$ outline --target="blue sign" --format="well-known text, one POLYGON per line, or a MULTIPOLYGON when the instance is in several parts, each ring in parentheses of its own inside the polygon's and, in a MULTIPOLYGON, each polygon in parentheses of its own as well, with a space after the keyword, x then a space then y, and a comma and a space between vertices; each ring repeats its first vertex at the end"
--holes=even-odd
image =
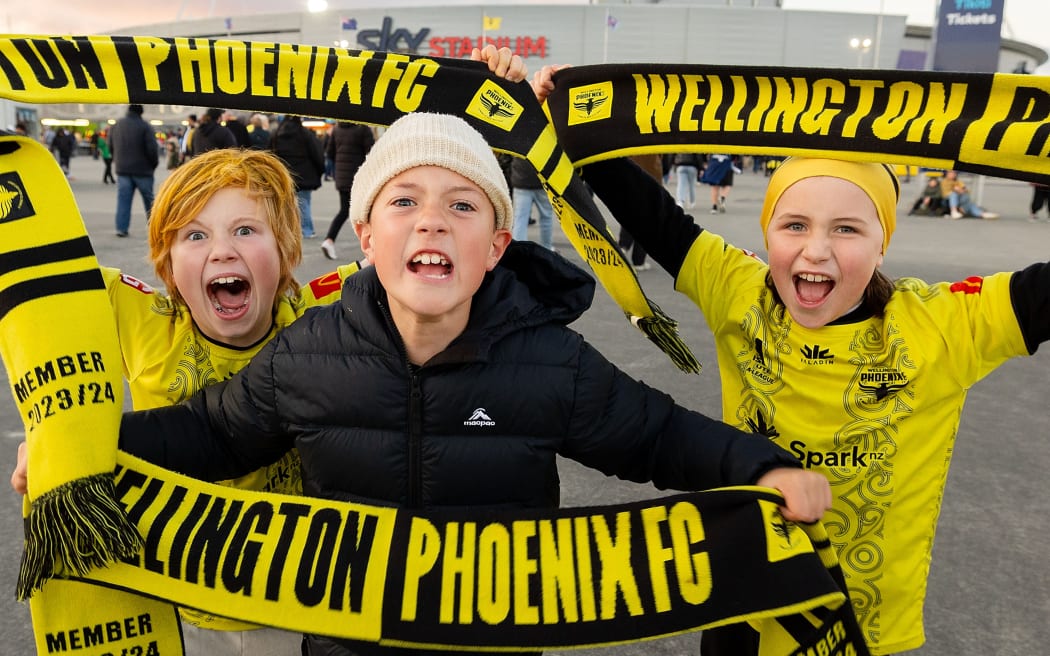
POLYGON ((932 70, 983 73, 998 72, 1004 0, 940 0, 938 10, 938 19, 933 31, 932 46, 933 51, 932 70))

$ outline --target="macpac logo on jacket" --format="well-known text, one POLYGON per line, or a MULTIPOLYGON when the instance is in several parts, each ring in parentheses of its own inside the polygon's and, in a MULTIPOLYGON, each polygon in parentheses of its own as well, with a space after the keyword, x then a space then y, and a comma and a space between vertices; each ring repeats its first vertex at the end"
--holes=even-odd
POLYGON ((488 416, 484 408, 476 408, 467 420, 463 422, 463 426, 494 426, 495 422, 488 416))

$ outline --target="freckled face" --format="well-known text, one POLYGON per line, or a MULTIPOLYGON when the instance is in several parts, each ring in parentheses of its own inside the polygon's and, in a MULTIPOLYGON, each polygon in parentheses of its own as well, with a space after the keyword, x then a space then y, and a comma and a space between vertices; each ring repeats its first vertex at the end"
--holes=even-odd
POLYGON ((235 346, 250 346, 264 337, 271 329, 273 318, 273 304, 280 278, 280 254, 262 203, 239 189, 229 188, 217 191, 195 219, 178 230, 170 253, 173 278, 199 329, 210 339, 235 346))
POLYGON ((486 194, 469 179, 442 167, 422 166, 409 169, 389 180, 378 193, 371 210, 369 223, 355 225, 363 251, 375 267, 386 290, 394 319, 402 326, 402 319, 418 323, 447 322, 462 329, 469 317, 470 303, 486 272, 495 267, 510 241, 509 230, 495 230, 495 211, 486 194))
POLYGON ((860 187, 848 181, 833 177, 813 177, 800 180, 783 192, 776 205, 766 233, 770 272, 777 291, 795 322, 810 328, 823 326, 845 314, 859 304, 875 270, 883 262, 882 245, 884 233, 874 203, 860 187))

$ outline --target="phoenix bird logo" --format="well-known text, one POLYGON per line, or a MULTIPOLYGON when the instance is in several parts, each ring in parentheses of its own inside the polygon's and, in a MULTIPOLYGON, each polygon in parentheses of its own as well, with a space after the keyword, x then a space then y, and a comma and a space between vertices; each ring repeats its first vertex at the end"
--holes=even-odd
POLYGON ((17 183, 12 181, 0 185, 0 220, 7 218, 14 210, 23 206, 25 200, 25 196, 24 192, 17 183))
POLYGON ((502 105, 484 96, 482 96, 479 100, 489 117, 500 117, 505 118, 513 116, 513 112, 502 105))
POLYGON ((877 401, 881 401, 891 394, 895 394, 905 388, 907 384, 899 384, 895 385, 884 382, 877 385, 868 385, 860 384, 859 387, 865 393, 873 395, 877 401))
POLYGON ((0 174, 0 222, 16 220, 34 216, 35 211, 24 184, 17 172, 0 174))
POLYGON ((772 531, 778 536, 783 538, 789 546, 792 544, 791 535, 794 526, 792 523, 786 521, 778 509, 775 513, 772 523, 772 531))
POLYGON ((601 97, 589 96, 586 101, 577 101, 573 103, 575 109, 584 113, 585 115, 590 116, 592 112, 603 105, 608 99, 607 97, 601 97))

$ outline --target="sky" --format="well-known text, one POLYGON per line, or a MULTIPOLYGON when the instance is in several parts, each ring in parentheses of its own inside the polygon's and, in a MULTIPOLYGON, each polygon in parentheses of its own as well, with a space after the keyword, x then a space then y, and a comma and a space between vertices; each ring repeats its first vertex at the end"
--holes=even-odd
MULTIPOLYGON (((11 0, 0 13, 0 32, 30 34, 108 34, 122 27, 212 17, 230 17, 252 13, 277 13, 306 10, 309 0, 184 0, 155 3, 148 0, 103 0, 99 2, 82 2, 78 0, 32 0, 17 2, 11 0)), ((785 9, 851 11, 908 15, 909 24, 932 25, 938 0, 781 0, 785 9)), ((1005 0, 1003 36, 1031 43, 1050 51, 1050 0, 1005 0)), ((442 0, 443 5, 456 4, 484 5, 507 4, 508 0, 442 0)), ((361 0, 328 0, 329 9, 336 10, 361 5, 361 0)), ((531 0, 546 4, 585 4, 588 0, 531 0)), ((1050 75, 1050 66, 1044 66, 1038 72, 1050 75)), ((748 0, 734 0, 736 5, 746 5, 748 0)), ((521 4, 530 0, 509 0, 513 4, 521 4)), ((383 2, 377 0, 374 6, 382 6, 383 2)))

